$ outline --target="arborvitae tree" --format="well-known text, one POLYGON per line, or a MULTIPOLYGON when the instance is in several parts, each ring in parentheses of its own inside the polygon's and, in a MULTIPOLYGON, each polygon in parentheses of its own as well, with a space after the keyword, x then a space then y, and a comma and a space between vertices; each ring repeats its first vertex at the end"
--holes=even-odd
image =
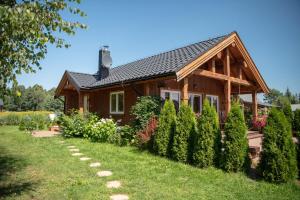
POLYGON ((294 112, 293 127, 294 131, 296 131, 297 135, 300 136, 300 109, 298 109, 294 112))
POLYGON ((221 141, 221 137, 219 129, 219 122, 217 114, 215 108, 210 105, 207 99, 205 99, 203 104, 203 108, 202 113, 198 120, 197 126, 197 130, 194 138, 193 153, 193 164, 199 167, 205 167, 212 166, 218 159, 221 147, 220 148, 221 141))
POLYGON ((173 159, 178 161, 185 162, 189 161, 189 158, 191 154, 191 136, 192 138, 195 132, 195 127, 196 123, 195 116, 190 106, 183 102, 182 102, 180 106, 179 111, 177 115, 176 125, 176 129, 174 135, 172 146, 172 152, 171 156, 173 159))
POLYGON ((238 102, 233 104, 231 109, 227 117, 224 129, 224 136, 225 134, 223 146, 224 150, 222 154, 222 166, 225 171, 230 171, 234 172, 241 171, 246 168, 245 167, 247 156, 248 148, 247 133, 247 129, 242 111, 238 102))
POLYGON ((290 103, 285 103, 282 108, 282 110, 290 126, 290 129, 293 121, 293 114, 290 103))
POLYGON ((262 158, 260 166, 261 172, 264 179, 268 181, 278 183, 287 181, 295 178, 297 173, 297 167, 295 146, 292 140, 292 135, 290 127, 288 124, 287 120, 282 112, 274 108, 270 112, 267 120, 267 124, 264 130, 263 150, 262 154, 262 158))
POLYGON ((156 133, 154 137, 154 141, 153 148, 155 152, 159 155, 163 156, 167 156, 170 151, 170 143, 171 139, 173 136, 175 127, 176 117, 176 112, 174 104, 172 100, 166 100, 162 109, 159 117, 158 128, 156 133))

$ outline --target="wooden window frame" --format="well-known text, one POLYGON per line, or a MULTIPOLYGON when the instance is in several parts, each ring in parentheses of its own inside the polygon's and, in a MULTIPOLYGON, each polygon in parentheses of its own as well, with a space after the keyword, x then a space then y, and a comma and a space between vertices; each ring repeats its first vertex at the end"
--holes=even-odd
POLYGON ((110 97, 109 101, 110 109, 110 114, 124 114, 125 106, 125 95, 124 91, 118 91, 114 92, 110 92, 110 97), (118 108, 119 102, 119 94, 123 94, 123 111, 119 111, 119 106, 118 108), (116 111, 112 111, 112 95, 116 95, 116 111))

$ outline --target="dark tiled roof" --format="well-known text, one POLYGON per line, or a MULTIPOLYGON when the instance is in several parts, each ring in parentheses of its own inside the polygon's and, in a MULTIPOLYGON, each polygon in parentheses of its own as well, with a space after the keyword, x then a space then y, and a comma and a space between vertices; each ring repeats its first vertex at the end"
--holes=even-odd
POLYGON ((76 83, 81 87, 89 88, 100 87, 116 84, 123 82, 127 82, 136 80, 147 79, 167 75, 174 74, 183 67, 197 58, 222 41, 230 35, 230 34, 196 43, 183 47, 162 53, 155 55, 142 59, 116 67, 110 69, 108 77, 101 79, 95 73, 94 75, 81 73, 69 72, 72 78, 75 79, 76 83))
POLYGON ((68 71, 68 73, 71 77, 76 83, 80 88, 86 88, 90 86, 94 83, 97 82, 98 78, 97 74, 90 74, 82 73, 72 72, 68 71))

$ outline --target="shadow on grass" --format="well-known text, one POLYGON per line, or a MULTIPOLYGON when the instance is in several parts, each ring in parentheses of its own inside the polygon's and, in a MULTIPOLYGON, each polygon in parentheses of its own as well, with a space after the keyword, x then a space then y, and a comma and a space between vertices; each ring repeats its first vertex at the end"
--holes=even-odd
POLYGON ((14 196, 19 195, 26 191, 32 191, 34 186, 37 184, 26 180, 27 181, 22 180, 18 180, 18 178, 16 178, 16 174, 24 169, 27 165, 27 164, 26 160, 20 157, 12 155, 9 155, 6 150, 2 147, 0 147, 0 197, 3 198, 10 196, 14 196))

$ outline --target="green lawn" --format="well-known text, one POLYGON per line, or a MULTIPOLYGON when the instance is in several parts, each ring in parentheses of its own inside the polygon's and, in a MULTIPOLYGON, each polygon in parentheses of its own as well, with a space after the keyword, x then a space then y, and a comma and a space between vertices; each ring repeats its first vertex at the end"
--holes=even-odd
POLYGON ((103 178, 97 177, 96 173, 99 169, 89 168, 90 161, 79 161, 78 157, 71 156, 66 146, 58 143, 61 137, 47 138, 33 138, 23 132, 18 131, 16 127, 0 127, 0 199, 109 199, 110 195, 117 193, 124 193, 129 195, 130 199, 236 199, 300 199, 300 187, 293 183, 278 185, 271 184, 261 181, 255 181, 242 174, 229 174, 213 168, 202 170, 191 166, 178 163, 143 152, 131 147, 119 147, 108 144, 93 143, 82 139, 65 139, 66 143, 78 147, 82 153, 96 161, 100 161, 102 165, 100 169, 108 169, 114 173, 111 177, 103 178), (105 184, 109 180, 119 180, 123 183, 121 189, 107 189, 105 184))

